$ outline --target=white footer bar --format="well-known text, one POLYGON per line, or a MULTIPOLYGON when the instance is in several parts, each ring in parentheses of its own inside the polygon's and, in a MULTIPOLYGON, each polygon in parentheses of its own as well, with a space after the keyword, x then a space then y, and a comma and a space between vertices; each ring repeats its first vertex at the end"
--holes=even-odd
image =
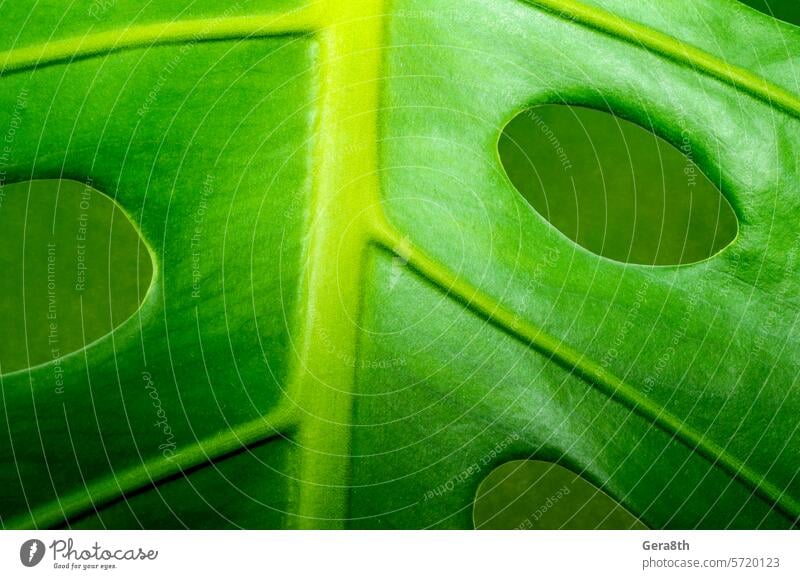
POLYGON ((789 531, 550 532, 526 531, 490 532, 462 531, 395 532, 197 531, 112 531, 26 532, 8 531, 0 533, 0 577, 94 577, 133 578, 172 577, 188 573, 237 579, 257 573, 259 577, 316 577, 352 579, 424 579, 436 577, 479 578, 488 579, 574 576, 582 572, 607 577, 755 577, 762 578, 800 577, 800 534, 789 531))

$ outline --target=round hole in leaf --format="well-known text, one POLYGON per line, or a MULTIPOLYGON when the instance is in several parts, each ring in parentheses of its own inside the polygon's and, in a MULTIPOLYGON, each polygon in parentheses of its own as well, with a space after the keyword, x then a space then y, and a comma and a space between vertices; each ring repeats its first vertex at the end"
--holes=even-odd
POLYGON ((537 529, 541 530, 646 529, 644 525, 621 505, 591 483, 569 470, 554 463, 534 460, 519 460, 506 463, 496 468, 481 482, 475 499, 473 515, 475 527, 479 529, 537 529))
POLYGON ((607 112, 576 106, 546 105, 532 108, 519 114, 504 128, 498 144, 500 157, 510 181, 533 208, 566 236, 590 251, 616 261, 648 265, 673 265, 694 263, 709 258, 731 243, 737 235, 738 223, 733 209, 718 189, 700 170, 694 162, 691 142, 687 135, 680 150, 648 130, 607 112))
POLYGON ((153 270, 150 254, 138 232, 119 206, 110 198, 87 184, 69 180, 36 180, 6 185, 0 189, 0 270, 0 318, 3 324, 3 338, 0 342, 0 372, 5 373, 56 360, 87 345, 108 333, 127 319, 137 310, 149 288, 153 270))

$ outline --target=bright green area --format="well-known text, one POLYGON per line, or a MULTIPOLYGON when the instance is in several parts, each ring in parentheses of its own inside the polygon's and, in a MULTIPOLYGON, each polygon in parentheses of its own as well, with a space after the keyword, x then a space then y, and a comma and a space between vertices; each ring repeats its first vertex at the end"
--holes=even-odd
POLYGON ((740 0, 744 3, 764 13, 792 24, 800 26, 800 4, 795 0, 740 0))
POLYGON ((659 265, 697 262, 712 256, 731 242, 736 237, 737 221, 730 205, 694 163, 691 140, 687 134, 677 149, 652 133, 626 120, 604 112, 580 107, 546 105, 524 111, 512 119, 504 129, 498 145, 500 157, 510 180, 532 206, 565 235, 593 252, 621 262, 659 265))
POLYGON ((40 180, 7 185, 2 189, 0 209, 0 244, 5 249, 0 256, 0 269, 5 273, 0 279, 0 317, 3 321, 4 338, 0 343, 0 369, 5 373, 61 358, 96 340, 127 319, 141 303, 150 285, 152 274, 151 258, 143 241, 121 209, 109 198, 87 184, 66 180, 40 180))
POLYGON ((34 10, 18 2, 0 7, 5 49, 48 42, 47 47, 5 55, 17 67, 0 76, 0 168, 5 183, 61 178, 92 182, 128 215, 153 254, 153 284, 136 314, 73 356, 0 377, 0 514, 2 526, 471 528, 477 488, 496 467, 524 457, 570 466, 649 528, 793 528, 800 515, 800 400, 796 377, 800 351, 797 223, 800 218, 800 103, 796 57, 800 32, 729 1, 639 2, 628 0, 404 0, 327 5, 280 22, 264 11, 287 11, 288 2, 241 3, 242 14, 225 14, 219 3, 197 2, 192 10, 152 4, 143 9, 121 0, 102 22, 86 18, 87 9, 44 0, 34 10), (698 264, 658 267, 613 261, 585 250, 538 215, 507 177, 496 147, 504 127, 518 112, 555 102, 613 112, 679 146, 687 135, 696 166, 724 193, 739 218, 739 235, 728 247, 698 264), (330 23, 331 14, 346 15, 350 24, 330 23))
POLYGON ((523 461, 509 462, 494 469, 481 483, 475 500, 474 513, 475 528, 481 529, 570 530, 630 530, 647 528, 618 503, 582 477, 556 464, 540 461, 523 461))

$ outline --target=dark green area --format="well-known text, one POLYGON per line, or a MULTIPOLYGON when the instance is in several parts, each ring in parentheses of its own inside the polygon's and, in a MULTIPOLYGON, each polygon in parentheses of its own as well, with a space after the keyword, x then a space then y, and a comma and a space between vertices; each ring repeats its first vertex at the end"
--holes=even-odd
POLYGON ((510 180, 536 210, 568 237, 593 252, 623 262, 663 265, 693 263, 710 257, 730 243, 736 236, 737 222, 731 206, 695 164, 690 135, 686 135, 680 151, 654 134, 628 121, 604 112, 580 107, 545 105, 518 114, 505 128, 499 142, 500 155, 510 180))
POLYGON ((150 285, 152 270, 150 255, 141 238, 121 209, 108 197, 87 184, 69 180, 38 180, 7 185, 0 190, 0 244, 3 248, 0 258, 0 312, 4 339, 0 341, 0 369, 5 373, 57 359, 79 349, 106 334, 129 317, 142 301, 150 285))
POLYGON ((800 2, 797 0, 740 0, 745 4, 750 6, 760 11, 789 23, 800 26, 800 2))
POLYGON ((89 529, 131 529, 148 528, 171 529, 231 529, 278 528, 286 526, 288 517, 284 502, 292 477, 296 475, 290 462, 292 446, 288 439, 278 438, 267 443, 242 449, 202 467, 189 470, 127 494, 100 509, 66 523, 64 527, 76 530, 89 529))
POLYGON ((475 527, 479 529, 526 529, 555 530, 562 529, 583 530, 646 529, 644 525, 608 495, 578 475, 556 464, 540 461, 524 460, 508 462, 494 469, 481 484, 478 490, 474 510, 475 527))

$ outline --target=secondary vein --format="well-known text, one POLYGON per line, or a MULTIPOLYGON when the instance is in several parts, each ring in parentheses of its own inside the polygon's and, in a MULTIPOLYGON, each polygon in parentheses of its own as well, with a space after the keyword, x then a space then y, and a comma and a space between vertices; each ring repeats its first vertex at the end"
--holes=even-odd
POLYGON ((71 60, 126 50, 161 45, 201 41, 252 38, 288 34, 312 33, 320 24, 319 11, 307 8, 285 13, 235 17, 200 19, 138 25, 123 29, 116 29, 29 46, 11 49, 0 53, 0 74, 4 75, 71 60))
POLYGON ((742 90, 756 98, 778 108, 791 115, 800 118, 800 98, 763 77, 728 62, 692 45, 644 25, 623 18, 601 9, 589 6, 574 0, 523 0, 528 3, 542 8, 563 18, 574 21, 617 38, 648 49, 680 64, 691 66, 693 70, 700 71, 742 90))
POLYGON ((281 408, 272 413, 211 436, 192 445, 184 447, 171 457, 159 456, 137 465, 94 481, 84 487, 34 509, 28 513, 8 522, 7 528, 46 528, 91 512, 114 501, 143 489, 154 486, 174 476, 203 465, 211 463, 234 452, 290 434, 295 425, 295 415, 281 408))
POLYGON ((609 396, 621 402, 638 414, 675 437, 707 459, 713 462, 794 519, 800 516, 800 503, 735 456, 659 404, 642 395, 636 388, 579 351, 502 305, 489 295, 454 274, 411 242, 387 222, 377 223, 374 232, 374 243, 395 255, 398 247, 402 247, 403 256, 410 266, 436 287, 463 303, 467 308, 525 345, 543 354, 579 376, 609 396))

